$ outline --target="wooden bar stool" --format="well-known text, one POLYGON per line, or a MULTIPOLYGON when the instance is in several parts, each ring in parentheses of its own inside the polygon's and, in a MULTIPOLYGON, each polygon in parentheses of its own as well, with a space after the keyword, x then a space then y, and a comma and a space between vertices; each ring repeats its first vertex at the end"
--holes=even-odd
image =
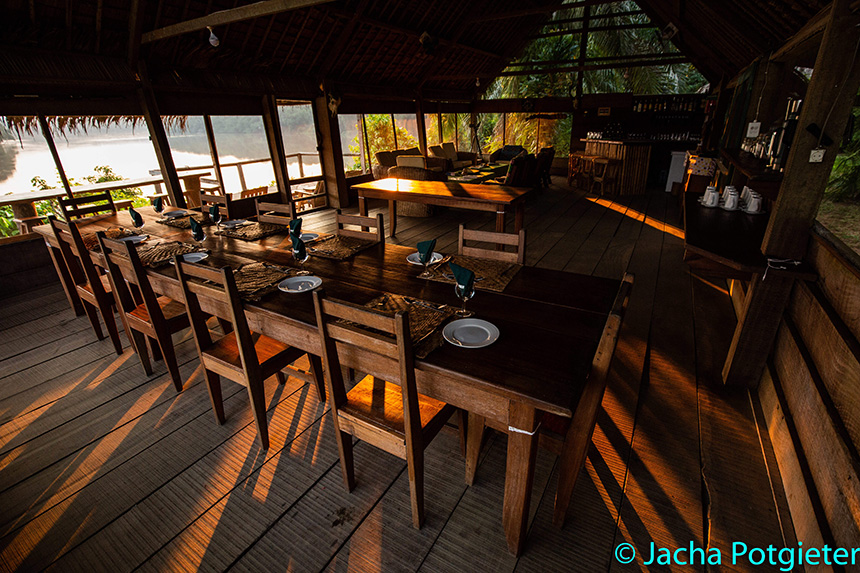
POLYGON ((576 186, 581 189, 589 191, 593 183, 594 163, 597 159, 601 159, 599 156, 582 154, 580 157, 581 166, 576 177, 576 186))
POLYGON ((620 164, 619 160, 602 157, 594 158, 591 187, 589 192, 594 192, 597 185, 600 185, 600 194, 603 194, 610 188, 617 193, 618 188, 617 184, 620 164))

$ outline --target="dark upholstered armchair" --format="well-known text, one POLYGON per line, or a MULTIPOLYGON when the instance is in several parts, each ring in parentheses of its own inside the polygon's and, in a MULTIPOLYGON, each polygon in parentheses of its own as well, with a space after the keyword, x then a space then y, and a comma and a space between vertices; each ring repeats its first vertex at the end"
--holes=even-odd
POLYGON ((503 162, 509 162, 515 157, 525 152, 525 150, 522 146, 516 145, 505 145, 504 147, 494 152, 490 155, 490 163, 503 162))

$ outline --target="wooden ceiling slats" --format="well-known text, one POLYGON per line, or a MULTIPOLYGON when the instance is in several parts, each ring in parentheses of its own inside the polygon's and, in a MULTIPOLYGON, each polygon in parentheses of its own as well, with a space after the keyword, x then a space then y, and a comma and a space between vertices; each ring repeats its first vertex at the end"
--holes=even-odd
POLYGON ((273 51, 272 50, 271 54, 273 58, 277 58, 282 46, 284 38, 293 24, 294 19, 297 13, 291 11, 288 22, 286 22, 281 33, 273 51))
POLYGON ((325 38, 319 48, 314 51, 314 56, 312 60, 307 67, 306 72, 309 75, 317 75, 313 73, 315 69, 316 63, 320 56, 323 52, 325 47, 328 46, 331 37, 335 29, 334 25, 327 26, 328 30, 325 38))
POLYGON ((288 64, 289 59, 298 43, 301 36, 309 20, 311 15, 311 11, 309 10, 305 13, 305 17, 299 30, 294 39, 292 44, 281 65, 279 72, 283 72, 284 67, 288 64))
POLYGON ((267 26, 262 37, 259 43, 254 57, 259 58, 268 39, 269 35, 271 31, 276 18, 277 16, 273 15, 269 17, 267 26))

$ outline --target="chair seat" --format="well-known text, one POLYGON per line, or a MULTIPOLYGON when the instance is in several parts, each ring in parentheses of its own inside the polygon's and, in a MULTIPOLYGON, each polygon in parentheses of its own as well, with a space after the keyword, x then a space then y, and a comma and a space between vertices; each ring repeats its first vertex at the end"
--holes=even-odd
MULTIPOLYGON (((368 375, 355 385, 347 394, 347 401, 341 408, 339 413, 343 416, 380 427, 405 439, 403 408, 403 400, 400 386, 368 375)), ((420 414, 422 431, 425 436, 425 443, 436 434, 455 410, 453 406, 418 393, 418 407, 420 414)))
MULTIPOLYGON (((303 355, 305 352, 258 333, 250 332, 253 340, 256 353, 265 379, 280 371, 303 355)), ((240 374, 239 380, 245 380, 245 376, 234 331, 213 342, 212 346, 203 352, 204 358, 213 360, 240 374)))
MULTIPOLYGON (((100 276, 100 280, 102 284, 103 288, 106 293, 111 293, 112 291, 108 276, 109 275, 105 274, 100 276)), ((78 285, 78 288, 86 291, 92 294, 93 292, 91 285, 87 283, 87 284, 78 285)))
MULTIPOLYGON (((184 304, 165 296, 159 296, 157 301, 166 321, 170 322, 175 319, 180 318, 187 317, 186 309, 184 304)), ((129 314, 147 323, 151 322, 148 312, 144 304, 140 304, 133 310, 129 314)))

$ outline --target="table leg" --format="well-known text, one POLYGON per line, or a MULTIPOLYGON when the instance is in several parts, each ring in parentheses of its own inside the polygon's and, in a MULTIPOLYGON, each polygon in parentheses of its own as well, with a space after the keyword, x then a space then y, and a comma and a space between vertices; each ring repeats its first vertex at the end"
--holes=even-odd
POLYGON ((390 199, 389 204, 390 232, 389 236, 393 238, 396 233, 397 209, 396 205, 396 201, 390 199))
POLYGON ((55 268, 57 272, 70 306, 77 316, 84 315, 84 310, 81 301, 76 291, 73 280, 60 250, 52 246, 46 242, 46 246, 48 250, 55 268))
POLYGON ((503 233, 505 229, 505 210, 504 206, 498 206, 496 213, 496 224, 495 231, 499 233, 503 233))
POLYGON ((365 197, 359 195, 358 199, 359 213, 362 216, 367 216, 368 213, 367 208, 367 201, 365 197))
POLYGON ((470 486, 474 484, 475 475, 480 455, 480 449, 485 427, 484 418, 469 411, 468 416, 466 446, 465 483, 470 486))
POLYGON ((505 490, 503 514, 503 522, 509 551, 517 556, 521 554, 525 544, 529 514, 530 495, 532 486, 538 439, 537 428, 537 412, 533 407, 512 402, 510 409, 505 490))
POLYGON ((522 229, 524 221, 524 203, 521 202, 516 205, 515 218, 515 225, 514 232, 517 233, 522 229))

